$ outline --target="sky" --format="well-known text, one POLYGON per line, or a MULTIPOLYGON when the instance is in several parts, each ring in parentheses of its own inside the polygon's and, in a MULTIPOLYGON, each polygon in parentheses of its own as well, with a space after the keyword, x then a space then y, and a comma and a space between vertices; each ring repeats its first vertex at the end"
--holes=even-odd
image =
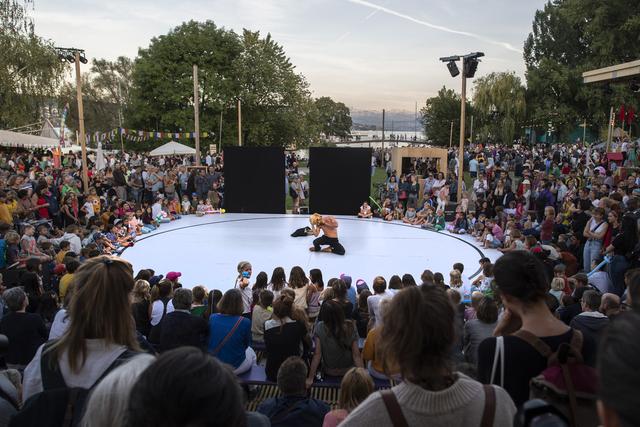
MULTIPOLYGON (((121 55, 136 57, 139 48, 147 47, 152 37, 162 35, 187 20, 213 20, 217 25, 239 32, 244 28, 270 35, 283 47, 298 71, 306 77, 314 97, 329 96, 348 105, 351 109, 370 110, 413 110, 416 102, 419 108, 444 85, 460 90, 460 78, 452 79, 440 57, 479 51, 486 53, 477 71, 476 78, 494 71, 514 71, 524 80, 523 44, 530 31, 536 9, 542 8, 547 0, 207 0, 38 0, 32 13, 38 35, 53 41, 58 46, 84 48, 88 57, 113 59, 121 55)), ((474 85, 469 81, 471 92, 474 85)))

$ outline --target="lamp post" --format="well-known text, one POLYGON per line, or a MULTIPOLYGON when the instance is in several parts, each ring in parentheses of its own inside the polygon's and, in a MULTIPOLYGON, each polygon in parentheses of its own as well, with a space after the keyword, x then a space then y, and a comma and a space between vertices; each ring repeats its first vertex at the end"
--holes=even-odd
POLYGON ((83 189, 86 194, 88 194, 88 170, 84 123, 82 93, 82 86, 80 68, 80 63, 86 64, 88 61, 86 58, 84 50, 73 48, 65 48, 55 47, 56 50, 60 59, 75 63, 77 97, 79 128, 78 139, 80 143, 82 151, 82 171, 83 189))
POLYGON ((474 77, 480 57, 485 55, 481 52, 474 52, 463 56, 457 55, 440 58, 440 61, 445 62, 452 77, 456 77, 460 73, 462 82, 461 99, 460 135, 458 161, 459 165, 458 176, 458 181, 457 202, 460 203, 462 197, 462 193, 464 173, 464 152, 465 130, 466 106, 466 79, 474 77), (461 60, 462 74, 458 68, 456 62, 461 60))

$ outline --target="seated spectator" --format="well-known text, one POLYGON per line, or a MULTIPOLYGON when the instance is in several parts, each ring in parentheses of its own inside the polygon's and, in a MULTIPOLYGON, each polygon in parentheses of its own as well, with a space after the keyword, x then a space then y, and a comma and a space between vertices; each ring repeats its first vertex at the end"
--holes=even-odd
POLYGON ((267 416, 273 427, 298 426, 322 426, 325 415, 329 412, 330 408, 326 403, 320 400, 308 397, 305 382, 307 375, 307 367, 303 360, 298 357, 293 356, 286 359, 279 368, 277 375, 277 384, 282 396, 268 399, 259 405, 257 412, 267 416))
POLYGON ((108 256, 100 256, 86 261, 75 274, 74 296, 69 307, 69 315, 71 319, 68 331, 58 340, 41 346, 24 372, 23 391, 24 400, 43 391, 41 366, 57 366, 66 386, 70 388, 76 387, 88 389, 94 385, 108 369, 113 367, 130 357, 131 350, 138 351, 139 347, 135 334, 135 324, 131 312, 129 297, 134 285, 131 264, 119 258, 108 256))
POLYGON ((26 311, 29 301, 28 297, 21 287, 15 287, 5 291, 2 295, 10 312, 4 316, 0 322, 0 334, 6 335, 9 341, 9 345, 4 357, 5 361, 9 368, 22 369, 32 360, 38 349, 48 338, 48 334, 44 323, 42 319, 38 314, 28 313, 26 311))
POLYGON ((374 390, 374 384, 367 371, 361 368, 352 368, 346 373, 341 382, 338 405, 338 409, 331 411, 325 415, 323 427, 337 427, 348 415, 352 411, 370 395, 374 390))
POLYGON ((554 277, 552 280, 550 285, 551 289, 548 294, 550 294, 558 300, 558 302, 561 302, 562 297, 564 288, 565 286, 565 282, 562 278, 558 277, 554 277))
POLYGON ((607 293, 602 296, 599 311, 612 320, 621 313, 621 306, 620 297, 615 294, 607 293))
POLYGON ((124 425, 133 386, 144 371, 155 361, 155 357, 147 354, 141 354, 133 357, 108 374, 93 390, 86 404, 81 427, 107 427, 124 425))
POLYGON ((69 328, 70 320, 68 310, 74 291, 74 287, 70 287, 66 293, 65 297, 63 301, 62 307, 56 314, 53 320, 49 334, 48 339, 52 340, 60 338, 67 330, 69 328))
POLYGON ((195 316, 204 318, 206 321, 205 314, 207 309, 207 305, 205 304, 206 292, 205 287, 198 285, 193 288, 192 291, 193 300, 191 309, 191 313, 195 316))
POLYGON ((606 271, 606 267, 603 267, 596 271, 596 267, 602 262, 604 258, 599 255, 594 257, 592 264, 592 273, 589 274, 588 279, 588 284, 598 290, 600 294, 613 292, 614 290, 610 277, 609 273, 606 271))
POLYGON ((335 301, 327 301, 324 305, 324 320, 316 323, 314 334, 315 350, 306 384, 310 387, 314 380, 316 373, 321 361, 324 374, 331 376, 342 376, 353 366, 363 367, 358 344, 358 336, 356 328, 352 321, 345 320, 344 313, 340 304, 335 301))
POLYGON ((265 290, 260 291, 258 304, 253 307, 251 326, 252 336, 252 341, 258 343, 264 343, 265 322, 271 318, 273 310, 272 306, 273 302, 273 293, 265 289, 265 290))
MULTIPOLYGON (((233 373, 225 366, 209 355, 191 347, 182 347, 164 353, 140 375, 131 392, 124 425, 128 427, 213 426, 230 426, 253 425, 244 409, 242 391, 233 373)), ((268 425, 268 421, 258 414, 259 419, 263 421, 262 425, 268 425)))
POLYGON ((32 313, 36 313, 40 306, 41 299, 44 293, 42 278, 41 262, 38 260, 33 258, 26 261, 26 272, 23 273, 20 278, 20 285, 28 297, 29 303, 27 308, 27 312, 32 313))
POLYGON ((61 300, 64 300, 65 295, 73 281, 74 275, 76 271, 80 266, 80 262, 73 258, 65 261, 65 269, 66 273, 61 277, 59 285, 59 295, 61 300))
POLYGON ((598 372, 600 380, 598 410, 601 424, 605 427, 628 426, 635 426, 640 425, 640 407, 637 401, 637 385, 640 380, 638 376, 640 372, 640 360, 638 356, 640 349, 640 314, 636 310, 619 315, 603 334, 598 357, 598 372))
MULTIPOLYGON (((529 399, 529 381, 547 367, 547 358, 524 339, 512 334, 521 330, 538 338, 555 352, 561 343, 575 343, 574 335, 578 333, 553 316, 545 302, 549 287, 544 266, 534 255, 526 251, 514 251, 506 254, 498 259, 494 267, 495 282, 500 293, 505 310, 493 335, 503 337, 504 347, 504 380, 502 384, 518 407, 529 399)), ((483 340, 478 349, 478 379, 487 385, 495 381, 502 382, 502 378, 491 378, 497 339, 494 337, 483 340)), ((595 343, 585 336, 581 350, 584 358, 588 360, 595 354, 595 343)))
POLYGON ((255 352, 251 347, 251 321, 243 316, 244 307, 242 292, 238 289, 229 289, 224 295, 217 306, 218 312, 212 315, 209 320, 210 334, 208 349, 210 353, 224 363, 231 365, 235 374, 240 374, 248 371, 255 362, 256 358, 255 352))
POLYGON ((387 391, 374 393, 350 413, 341 425, 345 427, 355 426, 438 425, 477 425, 482 418, 494 419, 493 426, 511 426, 516 409, 513 403, 504 390, 496 386, 485 388, 478 382, 459 372, 452 371, 449 359, 454 338, 454 309, 444 291, 436 287, 424 286, 405 289, 390 301, 389 312, 395 315, 385 317, 380 336, 380 351, 386 368, 393 366, 399 367, 404 381, 387 391), (485 409, 492 405, 486 404, 488 392, 496 399, 493 414, 485 409), (400 407, 400 411, 391 415, 387 405, 400 407))
POLYGON ((371 295, 370 291, 365 289, 359 293, 358 298, 358 303, 353 315, 354 321, 355 321, 359 336, 362 338, 366 338, 368 330, 369 318, 368 299, 371 295))
POLYGON ((465 308, 464 315, 464 320, 467 321, 472 320, 477 318, 477 313, 478 307, 480 303, 484 297, 483 293, 479 291, 474 291, 471 295, 471 303, 469 307, 465 308))
POLYGON ((180 288, 176 289, 172 300, 174 309, 171 313, 168 313, 163 321, 160 334, 159 351, 165 351, 184 346, 192 346, 203 350, 206 349, 209 332, 209 326, 206 320, 201 317, 193 316, 191 313, 192 293, 191 289, 180 288))
POLYGON ((273 304, 273 316, 264 323, 264 338, 267 352, 266 371, 267 379, 275 382, 280 365, 290 356, 300 356, 302 348, 310 348, 310 342, 307 336, 307 330, 306 325, 302 322, 296 321, 291 318, 294 305, 293 299, 286 294, 282 294, 273 304))
POLYGON ((497 324, 498 316, 498 307, 493 298, 487 296, 483 296, 477 306, 476 318, 466 322, 464 326, 464 353, 466 361, 474 366, 477 365, 477 357, 478 347, 482 341, 486 338, 493 336, 493 332, 497 324))
POLYGON ((150 285, 147 280, 136 280, 132 294, 132 312, 136 325, 136 330, 146 337, 149 337, 151 327, 150 320, 150 308, 151 302, 150 285))
MULTIPOLYGON (((383 318, 387 313, 389 304, 392 299, 386 299, 381 301, 380 308, 379 307, 381 318, 376 327, 371 329, 368 333, 365 340, 362 354, 362 358, 368 372, 372 377, 382 379, 388 379, 388 376, 384 372, 383 360, 379 357, 381 356, 377 349, 379 341, 380 332, 383 322, 383 318)), ((398 374, 394 370, 393 375, 398 374)))
POLYGON ((601 296, 597 291, 591 290, 587 290, 582 296, 580 301, 582 312, 572 319, 570 326, 575 329, 581 331, 584 336, 598 343, 603 330, 609 325, 609 318, 599 311, 601 303, 601 296))
POLYGON ((369 329, 371 329, 378 326, 378 321, 376 320, 380 317, 379 308, 380 304, 383 299, 391 298, 393 296, 386 290, 386 281, 383 276, 379 276, 373 279, 372 287, 375 294, 367 298, 367 303, 369 311, 369 329))
POLYGON ((153 287, 152 292, 151 318, 150 323, 151 327, 148 337, 149 342, 154 345, 158 345, 160 341, 162 322, 168 313, 171 313, 174 309, 173 305, 171 301, 173 293, 173 285, 171 281, 165 279, 158 282, 156 286, 153 287))
MULTIPOLYGON (((346 283, 341 279, 335 279, 330 285, 333 290, 333 297, 331 300, 335 302, 342 308, 345 319, 351 319, 353 315, 354 304, 349 299, 347 295, 348 291, 346 283)), ((321 307, 318 319, 320 321, 324 320, 324 306, 329 300, 326 298, 321 307)), ((345 275, 350 280, 352 279, 345 275)))

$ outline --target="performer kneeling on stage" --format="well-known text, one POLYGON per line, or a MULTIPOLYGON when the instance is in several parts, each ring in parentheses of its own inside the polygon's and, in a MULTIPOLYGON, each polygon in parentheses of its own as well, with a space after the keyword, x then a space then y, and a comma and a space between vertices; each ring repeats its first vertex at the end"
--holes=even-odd
POLYGON ((310 220, 314 236, 318 236, 322 230, 323 235, 317 238, 313 242, 313 247, 309 248, 310 251, 317 251, 328 252, 339 255, 345 255, 345 248, 339 243, 337 234, 338 222, 333 216, 322 216, 318 213, 311 215, 310 220), (322 248, 320 247, 324 245, 328 245, 328 247, 322 248))

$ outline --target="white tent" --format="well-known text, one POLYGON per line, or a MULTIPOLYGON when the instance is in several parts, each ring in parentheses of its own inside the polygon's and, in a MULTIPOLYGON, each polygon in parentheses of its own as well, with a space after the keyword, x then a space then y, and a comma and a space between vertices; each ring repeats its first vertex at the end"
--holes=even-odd
POLYGON ((57 139, 44 137, 35 135, 27 134, 4 130, 0 130, 0 146, 11 147, 45 148, 50 148, 58 146, 59 141, 57 139))
POLYGON ((182 155, 195 155, 196 151, 195 149, 185 145, 178 143, 174 141, 171 141, 153 150, 148 154, 151 156, 159 156, 182 155))

